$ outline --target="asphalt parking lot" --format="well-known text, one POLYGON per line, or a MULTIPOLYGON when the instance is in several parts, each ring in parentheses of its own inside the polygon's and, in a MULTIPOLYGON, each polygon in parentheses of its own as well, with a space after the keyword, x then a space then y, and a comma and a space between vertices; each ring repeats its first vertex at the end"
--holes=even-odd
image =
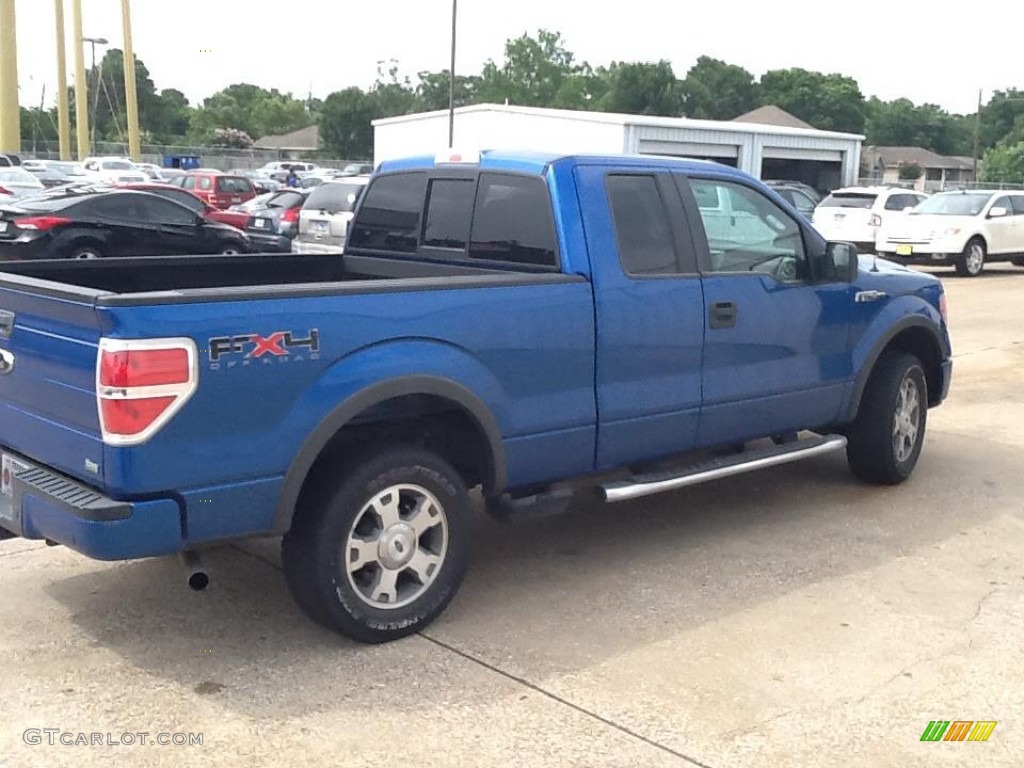
POLYGON ((125 764, 151 766, 712 766, 1019 766, 1024 752, 1024 462, 1024 269, 1006 267, 967 281, 945 273, 956 363, 950 401, 931 413, 924 455, 912 481, 892 490, 859 485, 838 454, 621 506, 582 508, 561 518, 508 527, 480 519, 475 563, 456 602, 427 632, 387 646, 359 646, 312 626, 292 603, 278 568, 277 542, 260 542, 210 553, 211 588, 202 594, 189 592, 176 560, 100 564, 59 548, 18 540, 0 543, 0 703, 0 767, 107 765, 114 754, 125 764), (202 733, 202 746, 102 745, 25 744, 24 731, 49 727, 74 734, 202 733), (921 743, 924 727, 934 720, 998 720, 987 743, 921 743))

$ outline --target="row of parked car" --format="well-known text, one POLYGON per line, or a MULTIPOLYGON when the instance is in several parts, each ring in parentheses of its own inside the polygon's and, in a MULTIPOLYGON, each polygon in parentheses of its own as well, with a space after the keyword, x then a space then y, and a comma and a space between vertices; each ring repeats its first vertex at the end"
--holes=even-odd
MULTIPOLYGON (((132 255, 227 254, 250 252, 341 252, 350 218, 369 176, 322 173, 316 184, 263 191, 249 175, 201 169, 169 174, 170 179, 154 179, 139 166, 118 158, 86 159, 76 180, 47 188, 25 167, 0 167, 0 259, 79 258, 132 255), (2 186, 6 177, 14 179, 9 188, 2 186)), ((268 168, 270 174, 288 173, 290 169, 268 168)))

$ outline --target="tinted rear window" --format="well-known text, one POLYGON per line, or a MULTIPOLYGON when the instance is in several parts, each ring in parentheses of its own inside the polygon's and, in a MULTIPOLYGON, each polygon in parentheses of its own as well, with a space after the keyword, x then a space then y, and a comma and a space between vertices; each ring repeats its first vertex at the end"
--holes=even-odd
POLYGON ((651 176, 640 176, 625 175, 608 177, 607 189, 618 242, 620 259, 625 272, 636 275, 651 274, 671 274, 677 272, 674 245, 668 215, 655 178, 651 176))
MULTIPOLYGON (((413 253, 417 250, 421 211, 425 201, 426 173, 405 173, 383 176, 375 180, 369 188, 350 237, 350 246, 371 249, 413 253)), ((305 207, 313 207, 315 197, 326 188, 349 186, 341 184, 320 186, 312 194, 305 207)))
POLYGON ((331 214, 353 211, 362 193, 365 189, 365 185, 341 183, 328 183, 317 186, 307 199, 305 208, 316 210, 324 210, 331 214))
POLYGON ((225 193, 248 193, 252 189, 250 181, 242 177, 217 177, 217 185, 218 191, 225 193))
POLYGON ((306 197, 300 193, 294 192, 280 192, 269 198, 266 202, 266 207, 271 208, 290 208, 302 205, 305 201, 306 197))
POLYGON ((471 258, 544 266, 557 266, 554 225, 550 201, 545 183, 540 178, 486 173, 481 173, 470 240, 469 254, 471 258))
POLYGON ((858 193, 854 194, 844 193, 832 193, 820 203, 820 207, 831 207, 860 208, 867 209, 871 208, 877 198, 877 194, 868 194, 858 193))
POLYGON ((205 210, 204 203, 190 193, 183 190, 154 188, 146 191, 164 198, 171 200, 187 207, 195 212, 199 212, 205 210))
POLYGON ((429 188, 426 220, 424 225, 423 245, 427 247, 447 248, 465 250, 468 236, 470 219, 476 187, 474 179, 436 179, 431 181, 429 188))

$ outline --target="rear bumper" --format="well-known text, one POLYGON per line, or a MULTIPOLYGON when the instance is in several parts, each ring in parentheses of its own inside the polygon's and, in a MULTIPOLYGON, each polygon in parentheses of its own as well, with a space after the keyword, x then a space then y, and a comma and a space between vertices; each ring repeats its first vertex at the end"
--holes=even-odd
POLYGON ((946 399, 950 390, 953 360, 947 360, 941 363, 941 373, 942 379, 939 396, 935 401, 936 404, 940 403, 946 399))
POLYGON ((290 253, 292 250, 292 240, 288 236, 254 232, 256 231, 247 228, 246 232, 250 239, 252 252, 257 253, 263 252, 270 253, 290 253))
POLYGON ((15 535, 30 539, 45 539, 64 545, 97 560, 121 560, 167 555, 184 549, 181 508, 175 499, 158 499, 128 502, 111 499, 92 488, 18 456, 26 468, 12 476, 12 496, 0 496, 0 526, 15 535))
POLYGON ((299 236, 292 243, 292 251, 299 253, 328 254, 339 254, 343 253, 344 241, 340 238, 323 239, 319 241, 315 240, 307 239, 303 236, 299 236))

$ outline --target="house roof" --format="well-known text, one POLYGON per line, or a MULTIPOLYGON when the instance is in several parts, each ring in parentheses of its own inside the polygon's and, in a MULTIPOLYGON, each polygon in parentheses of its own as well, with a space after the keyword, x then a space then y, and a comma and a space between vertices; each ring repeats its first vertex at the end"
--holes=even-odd
MULTIPOLYGON (((806 124, 798 127, 790 125, 774 125, 767 123, 751 124, 733 121, 718 121, 678 117, 669 117, 576 110, 568 110, 493 104, 480 104, 456 108, 455 115, 461 115, 490 112, 578 121, 585 123, 595 123, 658 128, 685 128, 711 130, 744 134, 755 134, 833 138, 845 140, 864 140, 863 135, 818 130, 806 124)), ((448 118, 447 109, 431 112, 376 119, 371 124, 376 127, 392 125, 434 118, 448 118)))
POLYGON ((732 122, 738 122, 781 127, 816 130, 813 126, 775 105, 766 105, 734 118, 732 122))
POLYGON ((959 156, 943 156, 921 147, 891 146, 866 146, 863 151, 863 156, 870 165, 882 164, 886 167, 897 167, 902 164, 916 164, 923 168, 938 168, 968 170, 973 169, 973 159, 959 156))
POLYGON ((316 151, 320 149, 319 138, 319 126, 313 125, 288 133, 280 135, 265 136, 255 142, 255 147, 261 149, 271 149, 305 151, 316 151))

